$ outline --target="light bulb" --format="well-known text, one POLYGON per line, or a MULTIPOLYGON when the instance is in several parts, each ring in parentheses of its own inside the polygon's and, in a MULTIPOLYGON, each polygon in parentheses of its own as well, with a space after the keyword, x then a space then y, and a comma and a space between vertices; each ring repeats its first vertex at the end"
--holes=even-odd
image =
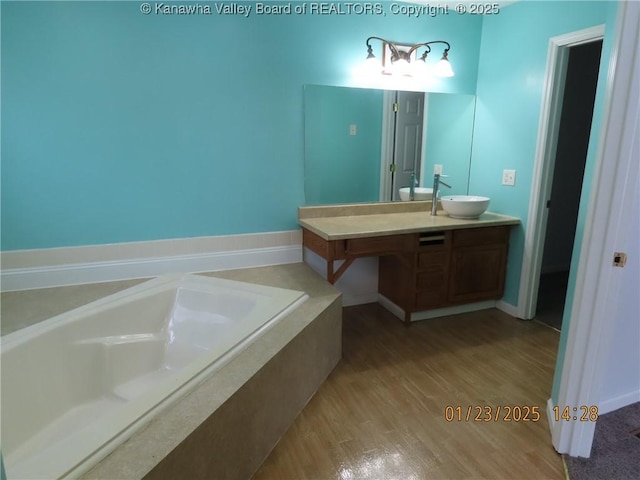
POLYGON ((444 56, 438 63, 435 68, 436 70, 436 74, 441 77, 450 77, 455 76, 451 65, 447 58, 444 56))
POLYGON ((374 56, 369 56, 365 61, 365 67, 366 71, 372 74, 377 73, 381 73, 382 69, 382 66, 379 60, 374 56))
POLYGON ((415 61, 411 64, 412 66, 412 76, 419 78, 425 78, 431 76, 431 70, 424 60, 419 59, 415 61))
POLYGON ((393 74, 404 75, 411 75, 411 66, 407 60, 403 59, 399 59, 392 63, 392 70, 393 74))

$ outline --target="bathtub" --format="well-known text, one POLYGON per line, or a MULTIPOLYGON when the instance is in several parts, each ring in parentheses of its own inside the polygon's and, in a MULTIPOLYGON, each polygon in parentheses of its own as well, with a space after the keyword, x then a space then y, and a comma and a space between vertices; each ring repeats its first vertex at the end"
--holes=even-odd
POLYGON ((88 470, 149 421, 156 414, 230 360, 265 331, 304 302, 308 297, 302 292, 195 275, 169 275, 154 279, 1 338, 1 364, 2 452, 8 480, 32 478, 75 478, 88 470))

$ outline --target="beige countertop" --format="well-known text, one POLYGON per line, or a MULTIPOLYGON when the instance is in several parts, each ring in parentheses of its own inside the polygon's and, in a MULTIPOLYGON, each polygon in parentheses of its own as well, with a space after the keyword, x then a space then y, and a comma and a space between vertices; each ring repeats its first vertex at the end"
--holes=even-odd
POLYGON ((376 204, 371 204, 369 209, 359 205, 354 210, 345 205, 339 210, 334 207, 326 207, 326 216, 322 216, 322 207, 300 207, 299 212, 299 225, 315 233, 325 240, 334 240, 436 231, 470 228, 476 228, 503 225, 516 225, 520 223, 519 218, 487 212, 483 214, 478 219, 470 220, 450 218, 446 212, 439 210, 437 216, 431 216, 430 211, 430 202, 397 202, 397 207, 392 204, 380 204, 378 209, 376 204), (377 213, 381 211, 386 213, 377 213))

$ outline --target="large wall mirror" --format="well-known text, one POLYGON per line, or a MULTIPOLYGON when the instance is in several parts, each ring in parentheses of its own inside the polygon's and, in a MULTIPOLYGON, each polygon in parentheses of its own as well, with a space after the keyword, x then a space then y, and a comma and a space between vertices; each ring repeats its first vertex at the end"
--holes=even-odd
POLYGON ((413 173, 421 186, 432 187, 434 167, 439 165, 452 188, 444 190, 442 194, 467 194, 468 188, 475 105, 475 95, 386 91, 380 90, 312 85, 305 85, 304 91, 305 147, 305 189, 306 205, 318 205, 398 200, 398 189, 409 185, 413 173))

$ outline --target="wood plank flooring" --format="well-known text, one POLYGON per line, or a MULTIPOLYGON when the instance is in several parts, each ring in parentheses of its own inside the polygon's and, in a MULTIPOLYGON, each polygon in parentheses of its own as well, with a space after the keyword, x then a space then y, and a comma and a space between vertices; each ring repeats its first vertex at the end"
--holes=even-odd
POLYGON ((565 479, 562 460, 552 447, 546 414, 546 402, 550 395, 559 335, 557 331, 536 322, 519 321, 497 310, 489 310, 414 323, 408 328, 376 303, 343 309, 343 359, 304 409, 254 476, 254 480, 277 479, 402 479, 565 479), (540 421, 504 421, 504 406, 538 407, 540 421), (474 421, 478 406, 488 407, 494 416, 498 406, 503 406, 498 421, 474 421), (462 421, 445 419, 446 406, 462 407, 462 421), (468 406, 472 408, 471 421, 465 421, 468 406))

